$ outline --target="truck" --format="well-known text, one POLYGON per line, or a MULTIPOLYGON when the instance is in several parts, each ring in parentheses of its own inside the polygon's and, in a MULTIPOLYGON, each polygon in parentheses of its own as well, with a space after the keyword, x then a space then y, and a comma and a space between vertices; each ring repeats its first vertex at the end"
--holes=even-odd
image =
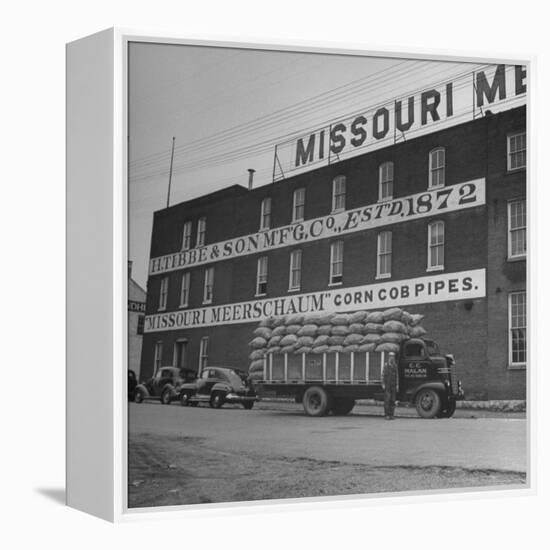
MULTIPOLYGON (((335 415, 345 415, 351 412, 358 399, 381 399, 383 395, 382 382, 382 368, 387 358, 387 353, 382 351, 353 352, 337 352, 310 353, 272 353, 265 356, 262 376, 255 383, 259 395, 294 396, 297 403, 302 403, 305 413, 310 416, 319 417, 331 413, 335 415)), ((461 383, 457 378, 455 361, 452 355, 442 355, 437 344, 432 340, 421 338, 410 338, 400 343, 397 356, 398 372, 397 401, 413 403, 420 418, 449 418, 455 413, 457 401, 465 398, 461 383)))

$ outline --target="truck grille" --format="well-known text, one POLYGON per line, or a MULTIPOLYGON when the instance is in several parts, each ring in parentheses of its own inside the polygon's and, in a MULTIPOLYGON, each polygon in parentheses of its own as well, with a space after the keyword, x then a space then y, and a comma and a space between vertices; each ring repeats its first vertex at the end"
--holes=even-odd
POLYGON ((458 380, 456 372, 456 365, 452 364, 449 371, 450 381, 452 392, 454 395, 458 394, 458 380))

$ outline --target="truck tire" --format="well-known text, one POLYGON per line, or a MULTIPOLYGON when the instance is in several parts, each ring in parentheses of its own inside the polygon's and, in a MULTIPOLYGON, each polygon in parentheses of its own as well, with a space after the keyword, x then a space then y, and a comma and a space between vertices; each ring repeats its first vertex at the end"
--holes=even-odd
POLYGON ((324 388, 316 386, 311 386, 305 392, 302 401, 305 412, 308 416, 320 417, 328 414, 331 407, 331 400, 330 396, 324 388))
POLYGON ((249 410, 251 410, 252 409, 254 405, 254 401, 248 401, 250 402, 246 402, 242 403, 244 409, 249 410))
POLYGON ((435 390, 428 388, 419 390, 415 401, 417 413, 420 417, 429 419, 437 417, 441 410, 441 399, 439 395, 435 390))
POLYGON ((444 409, 438 414, 438 418, 451 418, 454 414, 456 410, 456 401, 454 400, 450 400, 447 405, 445 409, 444 409))
POLYGON ((355 405, 355 400, 351 398, 339 398, 334 400, 331 410, 332 410, 333 415, 339 416, 343 416, 349 414, 355 405))

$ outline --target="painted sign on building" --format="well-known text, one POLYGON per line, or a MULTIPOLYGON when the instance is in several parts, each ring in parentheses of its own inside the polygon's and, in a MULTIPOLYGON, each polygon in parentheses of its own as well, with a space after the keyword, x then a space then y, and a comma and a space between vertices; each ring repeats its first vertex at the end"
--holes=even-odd
POLYGON ((275 228, 189 250, 150 259, 149 275, 155 275, 215 262, 300 244, 384 226, 484 205, 485 201, 485 179, 481 178, 452 186, 448 186, 355 209, 344 211, 294 224, 275 228))
POLYGON ((300 313, 333 312, 341 312, 382 308, 468 299, 485 298, 485 268, 476 270, 441 274, 411 279, 344 288, 333 289, 326 291, 265 299, 150 315, 145 318, 145 332, 160 332, 221 325, 256 322, 262 319, 300 313))
POLYGON ((277 144, 275 150, 273 180, 282 179, 295 172, 311 168, 323 163, 330 164, 352 156, 365 148, 374 149, 396 143, 405 136, 409 138, 483 115, 486 106, 497 110, 502 107, 509 108, 510 101, 525 102, 526 90, 526 70, 524 66, 507 66, 502 64, 489 66, 459 75, 451 81, 437 84, 432 87, 359 112, 349 117, 277 144))

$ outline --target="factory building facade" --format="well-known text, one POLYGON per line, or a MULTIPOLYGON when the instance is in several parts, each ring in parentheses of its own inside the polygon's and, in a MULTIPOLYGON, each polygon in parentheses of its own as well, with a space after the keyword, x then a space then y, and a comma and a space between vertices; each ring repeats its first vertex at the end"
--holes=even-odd
POLYGON ((423 326, 444 352, 454 354, 467 399, 526 399, 527 334, 526 107, 519 107, 478 118, 252 189, 237 185, 154 212, 145 323, 141 361, 141 380, 150 376, 161 366, 172 365, 199 370, 208 364, 247 369, 253 330, 264 317, 324 311, 380 310, 395 306, 424 315, 423 326))

